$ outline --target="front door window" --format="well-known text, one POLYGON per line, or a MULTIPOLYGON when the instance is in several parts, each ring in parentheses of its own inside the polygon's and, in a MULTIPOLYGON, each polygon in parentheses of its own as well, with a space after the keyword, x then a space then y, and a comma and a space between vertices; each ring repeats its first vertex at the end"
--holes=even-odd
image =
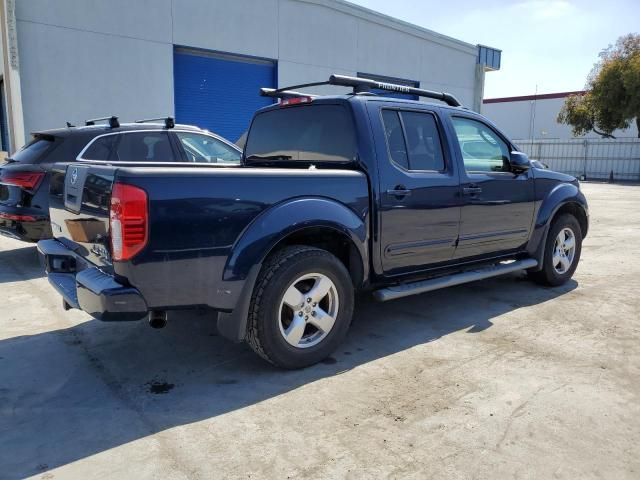
POLYGON ((510 171, 509 160, 509 146, 494 132, 486 125, 478 121, 472 119, 460 117, 453 117, 452 120, 460 147, 465 169, 469 173, 502 172, 506 172, 510 171))

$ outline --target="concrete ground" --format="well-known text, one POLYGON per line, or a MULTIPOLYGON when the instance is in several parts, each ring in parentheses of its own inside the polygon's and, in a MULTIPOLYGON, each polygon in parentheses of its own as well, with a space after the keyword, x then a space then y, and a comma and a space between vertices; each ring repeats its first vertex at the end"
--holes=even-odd
POLYGON ((574 282, 553 290, 533 285, 518 274, 382 304, 362 300, 347 342, 327 362, 302 371, 279 371, 266 364, 245 347, 222 340, 206 317, 177 315, 163 331, 151 330, 145 323, 103 324, 78 311, 63 312, 60 299, 44 278, 33 246, 2 238, 0 242, 0 478, 250 478, 461 478, 577 478, 640 479, 640 187, 584 184, 591 206, 591 229, 574 282))

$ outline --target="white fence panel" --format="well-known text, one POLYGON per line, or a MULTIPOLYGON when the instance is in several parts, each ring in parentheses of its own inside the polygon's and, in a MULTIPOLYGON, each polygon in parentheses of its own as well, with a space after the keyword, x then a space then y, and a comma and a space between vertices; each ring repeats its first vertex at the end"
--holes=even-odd
POLYGON ((548 165, 551 169, 573 175, 581 178, 597 180, 608 180, 612 178, 616 181, 640 181, 640 139, 632 138, 619 138, 617 139, 579 139, 557 140, 517 140, 513 141, 530 157, 548 165))

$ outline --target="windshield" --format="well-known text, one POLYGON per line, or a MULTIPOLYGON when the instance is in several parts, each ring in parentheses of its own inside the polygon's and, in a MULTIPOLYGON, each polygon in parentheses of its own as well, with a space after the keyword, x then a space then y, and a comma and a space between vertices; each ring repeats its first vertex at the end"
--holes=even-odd
POLYGON ((287 107, 271 110, 258 114, 253 121, 247 140, 245 151, 246 162, 275 161, 340 162, 351 162, 356 160, 356 144, 352 118, 349 112, 343 105, 310 105, 306 106, 287 107))
POLYGON ((37 137, 12 155, 7 160, 26 164, 38 163, 43 159, 44 155, 54 143, 52 139, 48 139, 41 137, 37 137))

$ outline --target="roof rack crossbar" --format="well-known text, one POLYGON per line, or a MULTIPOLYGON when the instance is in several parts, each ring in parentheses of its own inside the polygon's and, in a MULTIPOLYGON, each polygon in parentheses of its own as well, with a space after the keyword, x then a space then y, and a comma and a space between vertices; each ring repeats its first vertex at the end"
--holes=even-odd
POLYGON ((448 106, 459 107, 462 105, 455 96, 445 92, 438 92, 402 85, 384 82, 366 78, 345 76, 341 75, 331 75, 328 81, 308 83, 275 89, 269 88, 262 88, 260 94, 264 96, 285 99, 285 98, 306 97, 314 97, 316 96, 294 91, 296 89, 306 88, 315 86, 328 85, 351 87, 353 88, 353 93, 370 93, 371 89, 381 90, 430 98, 445 102, 448 106))
POLYGON ((86 120, 84 125, 88 126, 95 125, 96 122, 104 121, 108 121, 109 123, 110 128, 118 128, 120 125, 117 116, 107 116, 109 117, 104 117, 86 120))
POLYGON ((136 120, 135 123, 145 123, 157 121, 163 121, 165 126, 165 128, 170 129, 175 127, 175 120, 173 117, 169 116, 165 117, 153 118, 136 120))

